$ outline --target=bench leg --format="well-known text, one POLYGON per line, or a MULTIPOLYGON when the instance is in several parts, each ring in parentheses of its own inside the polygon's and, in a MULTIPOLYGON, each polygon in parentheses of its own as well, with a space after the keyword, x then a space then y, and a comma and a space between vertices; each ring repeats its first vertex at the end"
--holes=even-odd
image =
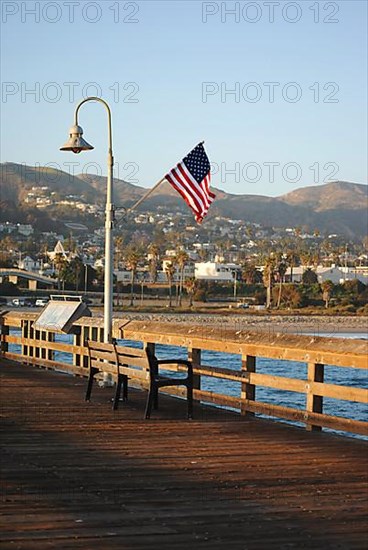
POLYGON ((152 407, 154 399, 154 387, 151 385, 149 389, 146 405, 145 415, 145 419, 149 419, 151 414, 152 407))
POLYGON ((118 375, 118 378, 116 388, 115 396, 113 402, 113 410, 119 409, 118 408, 119 401, 120 399, 121 391, 121 387, 123 387, 123 395, 122 399, 123 401, 127 401, 128 397, 128 377, 125 375, 118 375))
POLYGON ((188 407, 187 411, 187 415, 188 419, 192 419, 193 417, 193 390, 192 386, 188 385, 187 388, 187 407, 188 407))
POLYGON ((96 375, 99 371, 99 369, 92 367, 91 369, 90 367, 90 372, 88 380, 87 388, 85 397, 85 401, 90 401, 90 398, 93 384, 95 373, 96 375))
POLYGON ((154 410, 158 410, 158 387, 154 387, 153 394, 153 406, 154 410))
POLYGON ((116 382, 116 386, 115 395, 114 399, 112 403, 112 409, 114 412, 118 408, 121 389, 122 378, 119 374, 117 381, 116 382))
POLYGON ((123 401, 127 401, 128 399, 128 376, 124 375, 123 376, 123 401))

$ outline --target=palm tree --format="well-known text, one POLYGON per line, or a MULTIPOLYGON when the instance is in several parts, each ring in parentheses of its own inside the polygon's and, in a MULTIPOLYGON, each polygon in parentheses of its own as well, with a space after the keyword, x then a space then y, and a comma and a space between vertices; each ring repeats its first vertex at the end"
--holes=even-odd
POLYGON ((192 307, 193 303, 193 295, 195 291, 197 283, 196 279, 192 277, 187 279, 184 282, 184 287, 189 297, 189 307, 192 307))
POLYGON ((55 268, 57 271, 58 289, 60 290, 60 285, 61 273, 64 269, 66 265, 67 261, 65 257, 62 253, 57 253, 54 258, 54 264, 55 268))
POLYGON ((293 268, 296 267, 298 259, 298 257, 296 253, 292 250, 290 250, 287 252, 287 256, 286 260, 290 268, 290 281, 292 284, 293 280, 293 268))
POLYGON ((271 256, 266 260, 263 272, 263 282, 267 292, 266 303, 266 307, 267 309, 271 308, 272 302, 272 289, 274 278, 275 263, 275 259, 271 256))
POLYGON ((284 280, 285 275, 287 270, 287 266, 286 262, 281 259, 278 264, 277 266, 277 270, 279 281, 279 290, 277 304, 277 308, 279 309, 281 301, 282 289, 282 287, 284 280))
POLYGON ((140 260, 140 255, 137 249, 132 246, 128 251, 126 257, 127 268, 131 270, 131 289, 130 306, 134 306, 134 287, 137 269, 138 264, 140 260))
POLYGON ((156 243, 151 243, 148 248, 148 251, 151 256, 149 263, 150 278, 152 283, 155 283, 157 279, 157 272, 159 256, 159 248, 156 243))
POLYGON ((119 235, 115 237, 115 241, 114 245, 115 251, 114 257, 115 261, 115 268, 119 271, 119 267, 123 253, 123 248, 125 240, 123 236, 119 235))
POLYGON ((315 249, 311 254, 311 261, 315 270, 316 270, 318 266, 320 263, 320 253, 319 249, 315 249))
POLYGON ((185 251, 181 250, 179 251, 178 251, 175 259, 177 264, 179 268, 179 275, 180 273, 179 282, 179 286, 178 305, 181 306, 182 298, 182 293, 184 277, 184 270, 186 263, 189 258, 188 254, 185 251))
MULTIPOLYGON (((115 250, 114 259, 115 269, 119 272, 121 265, 123 256, 125 237, 123 233, 121 233, 115 237, 114 242, 114 252, 115 250)), ((120 304, 120 299, 123 304, 122 291, 122 287, 124 282, 117 280, 116 285, 116 300, 118 307, 120 304)))
POLYGON ((247 263, 243 265, 242 274, 242 280, 247 284, 252 285, 250 284, 255 284, 259 282, 260 273, 257 269, 254 263, 247 263))
POLYGON ((328 308, 331 297, 332 291, 334 287, 334 283, 330 280, 326 280, 321 284, 323 301, 324 299, 325 303, 325 308, 328 308))
POLYGON ((169 307, 172 307, 172 287, 173 277, 175 273, 176 269, 172 261, 166 264, 165 272, 169 286, 169 307))
POLYGON ((303 271, 305 271, 304 267, 305 268, 310 267, 310 265, 312 261, 312 255, 310 251, 304 250, 300 252, 300 259, 303 267, 303 271))
POLYGON ((60 276, 63 281, 63 285, 67 284, 70 289, 74 285, 77 292, 82 285, 84 277, 83 267, 84 267, 82 260, 77 256, 69 262, 65 261, 62 268, 60 272, 60 276))

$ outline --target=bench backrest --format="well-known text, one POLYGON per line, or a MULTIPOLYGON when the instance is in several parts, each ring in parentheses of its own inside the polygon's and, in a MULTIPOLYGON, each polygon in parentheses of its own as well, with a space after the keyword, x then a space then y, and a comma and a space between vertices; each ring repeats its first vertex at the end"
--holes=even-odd
POLYGON ((104 343, 88 340, 87 343, 90 365, 92 367, 97 368, 100 370, 104 370, 104 364, 106 367, 106 363, 117 365, 117 358, 116 347, 114 343, 104 343))
POLYGON ((148 379, 150 374, 150 367, 146 349, 141 349, 116 345, 116 351, 118 359, 119 368, 119 372, 135 378, 148 379))
POLYGON ((98 369, 102 371, 106 370, 110 371, 112 368, 106 368, 108 363, 116 366, 117 373, 124 374, 133 378, 148 379, 150 375, 150 362, 146 350, 130 347, 117 345, 115 342, 111 343, 102 343, 88 340, 87 344, 89 356, 90 366, 98 369))

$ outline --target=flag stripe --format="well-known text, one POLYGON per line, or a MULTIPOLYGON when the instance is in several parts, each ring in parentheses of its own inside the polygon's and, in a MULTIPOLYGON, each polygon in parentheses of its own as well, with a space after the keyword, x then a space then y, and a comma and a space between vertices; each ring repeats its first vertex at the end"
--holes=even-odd
POLYGON ((183 163, 179 163, 177 167, 182 177, 181 180, 183 184, 188 191, 191 195, 196 197, 197 200, 200 204, 202 209, 209 206, 204 195, 197 182, 193 179, 183 163))
POLYGON ((202 203, 204 207, 208 209, 209 205, 207 196, 204 189, 198 183, 191 175, 184 163, 180 163, 179 165, 182 172, 183 176, 186 180, 188 184, 195 194, 200 198, 202 203))
POLYGON ((201 211, 201 209, 186 192, 182 187, 180 183, 176 183, 176 181, 173 174, 174 170, 173 170, 169 173, 171 174, 166 175, 166 178, 169 182, 182 197, 188 205, 190 207, 197 213, 199 214, 201 211))
POLYGON ((216 196, 215 194, 211 192, 209 186, 211 178, 210 172, 205 178, 203 181, 210 201, 212 203, 216 196))
POLYGON ((175 168, 171 174, 182 196, 191 207, 199 214, 203 209, 202 205, 194 194, 190 194, 183 184, 180 174, 175 168))

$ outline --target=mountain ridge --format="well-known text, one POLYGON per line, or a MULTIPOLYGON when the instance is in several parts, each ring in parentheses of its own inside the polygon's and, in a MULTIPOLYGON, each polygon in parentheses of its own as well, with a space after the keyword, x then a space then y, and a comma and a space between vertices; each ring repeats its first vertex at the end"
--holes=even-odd
MULTIPOLYGON (((267 226, 285 227, 292 226, 308 226, 312 229, 317 228, 322 232, 343 234, 351 237, 364 236, 367 232, 367 223, 368 185, 344 181, 336 181, 324 184, 301 187, 277 197, 262 195, 228 193, 221 189, 213 188, 217 196, 210 210, 209 217, 220 216, 242 220, 267 226)), ((73 176, 60 170, 38 167, 30 167, 15 163, 2 163, 1 167, 0 188, 0 200, 12 202, 20 207, 30 189, 35 186, 47 186, 61 196, 72 194, 82 196, 85 201, 103 205, 106 192, 106 177, 83 174, 73 176)), ((152 210, 160 206, 168 211, 174 208, 183 211, 188 211, 188 207, 169 183, 165 182, 139 207, 139 211, 152 210)), ((115 206, 129 207, 141 198, 148 190, 140 186, 118 179, 114 179, 115 206)))

